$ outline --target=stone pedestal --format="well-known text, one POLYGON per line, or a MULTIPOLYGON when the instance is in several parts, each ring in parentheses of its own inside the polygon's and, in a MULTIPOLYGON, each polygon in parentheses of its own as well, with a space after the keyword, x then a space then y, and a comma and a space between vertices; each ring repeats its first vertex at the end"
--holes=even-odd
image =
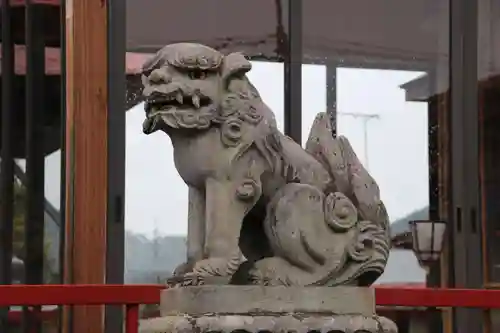
POLYGON ((140 333, 193 333, 218 332, 222 333, 243 332, 255 333, 260 332, 335 333, 397 333, 397 326, 388 319, 375 315, 375 303, 373 290, 367 288, 345 287, 272 287, 250 286, 204 286, 200 287, 186 287, 166 290, 162 292, 161 303, 161 317, 142 321, 140 325, 140 333))

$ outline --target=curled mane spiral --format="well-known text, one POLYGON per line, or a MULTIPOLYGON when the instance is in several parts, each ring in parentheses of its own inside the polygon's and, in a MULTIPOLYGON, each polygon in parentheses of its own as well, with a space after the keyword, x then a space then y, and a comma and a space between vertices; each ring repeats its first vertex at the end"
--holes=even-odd
POLYGON ((275 116, 268 106, 264 103, 256 89, 246 77, 243 78, 234 80, 228 85, 228 92, 225 96, 222 102, 214 122, 221 126, 222 139, 225 144, 239 147, 238 152, 234 158, 236 160, 252 147, 255 147, 266 161, 270 169, 274 173, 278 173, 286 177, 296 174, 291 165, 283 154, 281 139, 282 136, 277 127, 275 116), (242 127, 244 123, 249 127, 252 134, 245 137, 245 139, 238 135, 238 128, 242 127))

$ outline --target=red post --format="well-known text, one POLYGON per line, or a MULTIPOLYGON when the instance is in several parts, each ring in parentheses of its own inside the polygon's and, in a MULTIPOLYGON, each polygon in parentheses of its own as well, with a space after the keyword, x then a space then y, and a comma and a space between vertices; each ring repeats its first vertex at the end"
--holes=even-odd
POLYGON ((126 307, 126 328, 125 332, 128 333, 138 333, 139 327, 139 305, 137 304, 127 304, 126 307))

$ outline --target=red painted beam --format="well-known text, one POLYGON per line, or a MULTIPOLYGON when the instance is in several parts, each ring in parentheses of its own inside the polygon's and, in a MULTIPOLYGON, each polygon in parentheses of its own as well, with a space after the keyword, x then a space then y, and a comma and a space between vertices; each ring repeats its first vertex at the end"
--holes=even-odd
POLYGON ((419 307, 457 307, 480 308, 488 309, 493 308, 500 308, 500 290, 472 289, 455 289, 433 288, 418 289, 406 288, 375 288, 376 304, 380 306, 396 306, 419 307))
MULTIPOLYGON (((93 305, 110 304, 114 305, 131 304, 156 304, 160 302, 160 291, 166 287, 159 285, 54 285, 34 286, 16 285, 14 286, 0 286, 0 306, 29 305, 93 305)), ((379 288, 375 287, 376 305, 383 306, 428 307, 468 307, 489 309, 490 308, 500 308, 500 290, 470 289, 390 288, 383 287, 379 288)))
POLYGON ((160 302, 160 292, 166 286, 154 285, 40 285, 15 285, 11 286, 0 286, 0 306, 31 305, 99 305, 106 304, 113 305, 136 304, 156 304, 160 302))

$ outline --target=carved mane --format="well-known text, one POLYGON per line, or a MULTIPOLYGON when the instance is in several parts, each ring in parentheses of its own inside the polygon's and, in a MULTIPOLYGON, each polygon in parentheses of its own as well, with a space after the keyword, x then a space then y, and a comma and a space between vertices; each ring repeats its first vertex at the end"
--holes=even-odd
POLYGON ((292 179, 291 178, 295 177, 295 171, 292 164, 288 162, 286 156, 284 156, 281 141, 281 134, 278 129, 274 115, 268 106, 264 103, 255 87, 251 83, 246 76, 240 78, 236 78, 229 83, 228 88, 228 92, 221 105, 218 115, 214 118, 213 122, 221 126, 221 139, 224 144, 228 146, 238 146, 238 152, 234 157, 232 162, 237 161, 247 151, 252 147, 256 149, 266 161, 271 172, 278 174, 283 177, 292 179), (254 132, 249 135, 241 136, 242 127, 246 127, 249 131, 254 132))

